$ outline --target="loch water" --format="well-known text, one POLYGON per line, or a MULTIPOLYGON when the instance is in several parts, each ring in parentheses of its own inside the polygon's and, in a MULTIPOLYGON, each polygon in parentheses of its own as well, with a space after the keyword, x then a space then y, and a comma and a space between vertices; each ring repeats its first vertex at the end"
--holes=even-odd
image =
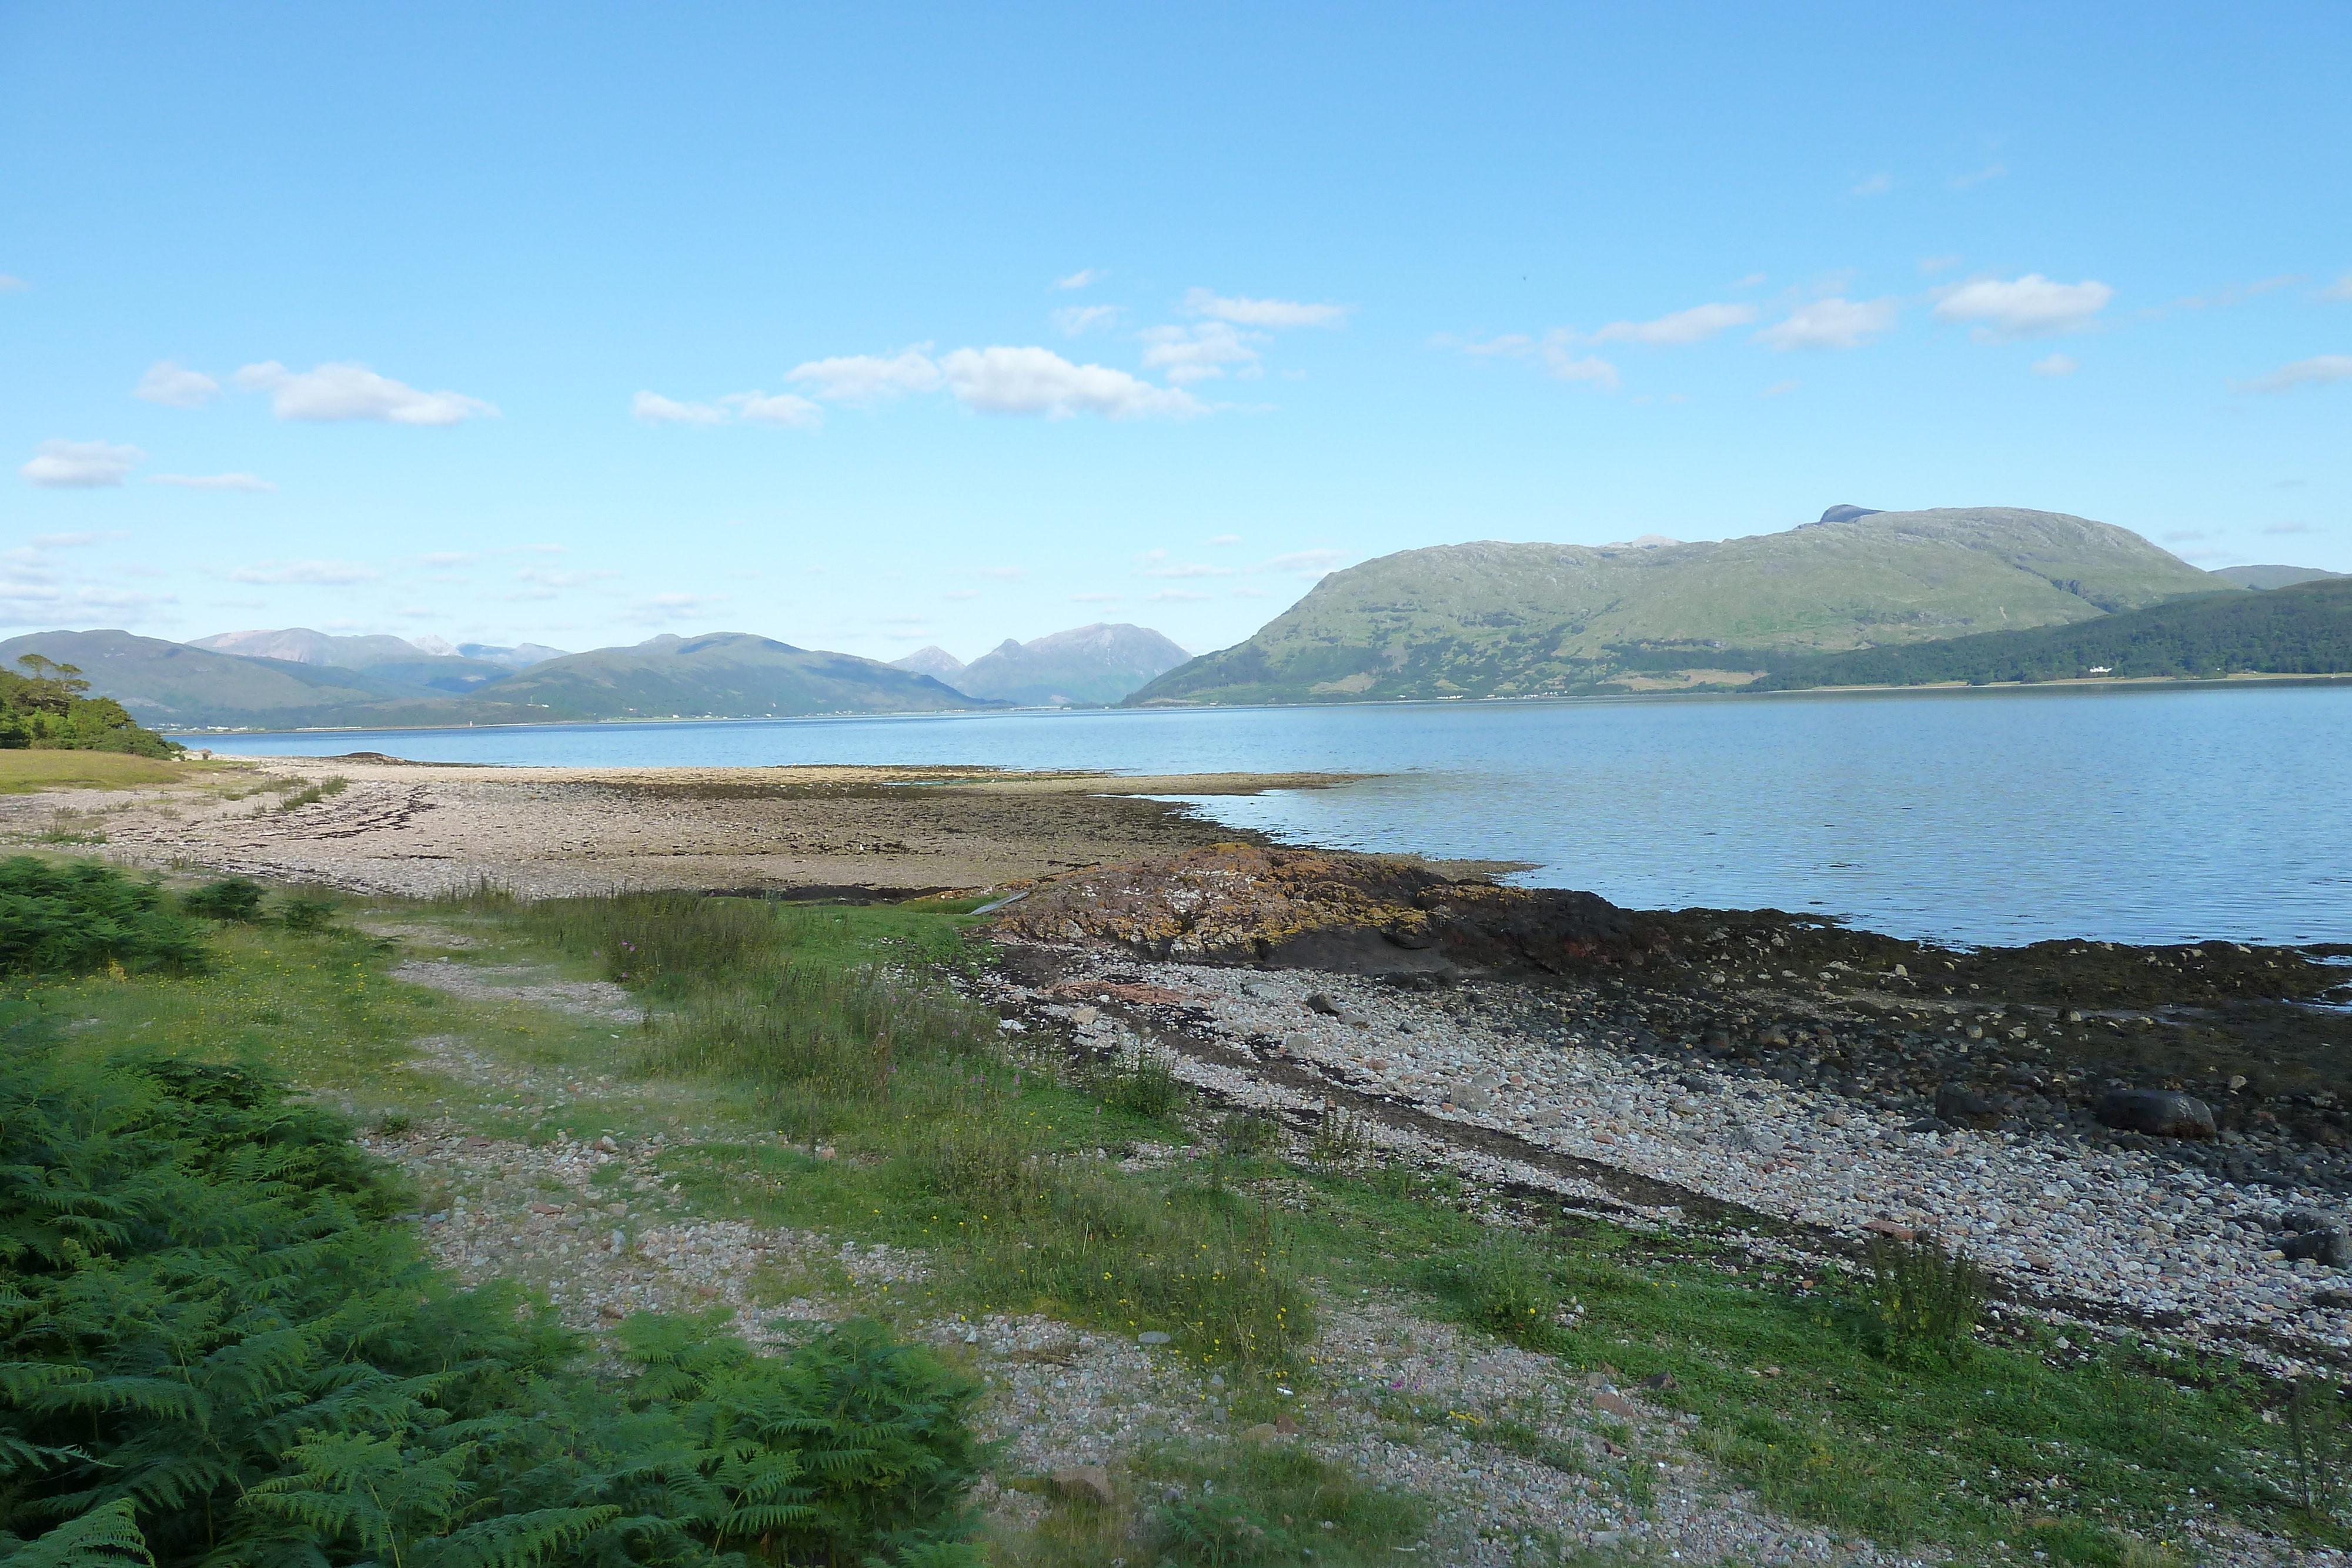
POLYGON ((370 750, 417 760, 551 766, 988 765, 1019 768, 1097 768, 1134 774, 1319 770, 1376 775, 1331 789, 1200 800, 1203 814, 1286 840, 1374 851, 1534 862, 1517 881, 1590 889, 1629 907, 1773 907, 1832 916, 1893 934, 1984 945, 2072 936, 2119 941, 2352 942, 2352 685, 2303 686, 2075 687, 1696 698, 1089 711, 185 736, 223 754, 324 756, 370 750))

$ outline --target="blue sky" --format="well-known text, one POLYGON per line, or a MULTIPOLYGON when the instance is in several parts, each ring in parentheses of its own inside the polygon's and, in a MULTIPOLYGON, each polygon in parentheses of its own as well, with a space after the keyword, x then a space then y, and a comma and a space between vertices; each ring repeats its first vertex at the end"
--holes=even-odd
POLYGON ((2042 507, 2128 526, 2207 566, 2271 560, 2352 570, 2352 8, 2272 6, 1033 6, 1022 7, 0 5, 0 617, 6 628, 119 626, 167 638, 287 624, 577 647, 730 628, 888 658, 935 641, 959 654, 1099 619, 1152 624, 1195 651, 1242 639, 1337 564, 1466 539, 1716 538, 1787 528, 1831 505, 2042 507))

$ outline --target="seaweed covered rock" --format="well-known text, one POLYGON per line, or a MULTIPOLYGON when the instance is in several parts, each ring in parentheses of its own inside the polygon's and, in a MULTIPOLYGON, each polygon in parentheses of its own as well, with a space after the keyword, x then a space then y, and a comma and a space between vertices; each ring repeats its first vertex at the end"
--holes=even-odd
POLYGON ((1546 969, 1644 964, 1664 951, 1664 939, 1638 927, 1630 914, 1589 893, 1515 887, 1449 874, 1445 867, 1414 858, 1275 848, 1234 843, 1083 870, 1039 883, 1001 918, 1000 930, 1034 941, 1105 941, 1152 957, 1384 975, 1443 974, 1459 967, 1546 969))
POLYGON ((2207 1139, 2217 1135, 2213 1112, 2204 1102, 2191 1095, 2168 1091, 2142 1089, 2118 1089, 2104 1094, 2094 1110, 2097 1121, 2111 1128, 2168 1138, 2207 1139))

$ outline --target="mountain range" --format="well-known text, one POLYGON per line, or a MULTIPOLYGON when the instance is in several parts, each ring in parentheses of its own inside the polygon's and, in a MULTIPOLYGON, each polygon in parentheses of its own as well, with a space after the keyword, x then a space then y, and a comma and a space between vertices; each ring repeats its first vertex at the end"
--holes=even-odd
POLYGON ((968 695, 1027 706, 1113 705, 1162 674, 1186 663, 1192 655, 1160 632, 1137 625, 1099 623, 1047 635, 1024 643, 1009 639, 966 665, 934 645, 893 662, 896 667, 926 674, 968 695))
POLYGON ((1110 704, 1188 656, 1159 633, 1139 627, 1094 625, 1022 643, 1010 641, 967 666, 932 649, 954 685, 933 676, 915 655, 895 665, 845 653, 808 650, 744 632, 656 637, 632 646, 571 653, 532 643, 511 647, 378 635, 338 637, 305 628, 225 632, 183 644, 115 630, 39 632, 0 642, 0 663, 31 653, 80 668, 95 694, 115 697, 143 725, 175 730, 326 727, 399 727, 619 719, 934 712, 1048 704, 1110 704))
POLYGON ((2193 594, 2244 591, 2240 584, 2192 567, 2129 530, 2069 515, 2006 507, 1970 507, 1901 512, 1837 506, 1819 521, 1781 532, 1710 543, 1637 542, 1605 547, 1483 542, 1398 552, 1325 577, 1303 600, 1244 643, 1167 673, 1127 699, 1129 705, 1280 702, 1559 695, 1595 691, 1638 674, 1643 684, 1745 684, 1760 667, 1754 653, 1838 651, 2080 622, 2193 594))

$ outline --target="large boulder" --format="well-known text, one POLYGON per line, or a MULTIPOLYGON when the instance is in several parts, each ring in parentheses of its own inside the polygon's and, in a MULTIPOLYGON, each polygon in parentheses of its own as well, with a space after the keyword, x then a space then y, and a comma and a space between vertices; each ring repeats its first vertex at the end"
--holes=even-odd
POLYGON ((2106 1127, 2168 1138, 2207 1139, 2215 1136, 2217 1128, 2212 1110, 2200 1099, 2177 1092, 2145 1089, 2122 1089, 2107 1092, 2094 1107, 2095 1119, 2106 1127))

